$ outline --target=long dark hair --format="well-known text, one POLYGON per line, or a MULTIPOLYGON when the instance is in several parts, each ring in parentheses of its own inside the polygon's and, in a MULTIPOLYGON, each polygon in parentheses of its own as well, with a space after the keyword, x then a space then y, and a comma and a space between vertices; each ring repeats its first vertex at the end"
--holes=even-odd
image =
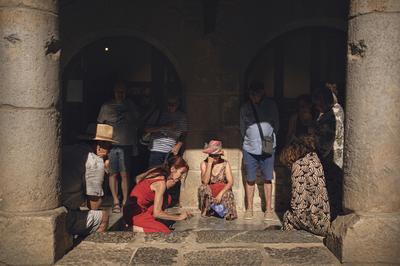
POLYGON ((137 176, 136 177, 136 183, 138 183, 144 180, 145 179, 154 178, 158 176, 164 176, 164 178, 166 178, 171 174, 170 170, 172 166, 176 169, 182 168, 186 168, 188 172, 189 168, 189 167, 186 161, 180 156, 175 155, 170 157, 166 160, 164 164, 157 166, 154 167, 149 169, 143 173, 137 176))
POLYGON ((296 138, 285 147, 282 151, 280 155, 280 161, 289 168, 291 168, 294 162, 303 157, 307 154, 316 151, 315 138, 313 135, 305 135, 298 138, 296 138))

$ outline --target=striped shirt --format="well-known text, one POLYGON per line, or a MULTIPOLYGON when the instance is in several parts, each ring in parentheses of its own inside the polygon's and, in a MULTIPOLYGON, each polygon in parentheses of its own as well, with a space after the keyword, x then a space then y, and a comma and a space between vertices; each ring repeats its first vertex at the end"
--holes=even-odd
POLYGON ((162 130, 158 132, 154 132, 152 135, 152 140, 150 146, 150 151, 154 151, 166 153, 170 152, 184 132, 187 132, 188 128, 186 114, 180 111, 177 111, 173 113, 166 112, 162 112, 160 116, 158 112, 154 113, 149 120, 149 126, 160 126, 173 125, 176 127, 172 130, 162 130))

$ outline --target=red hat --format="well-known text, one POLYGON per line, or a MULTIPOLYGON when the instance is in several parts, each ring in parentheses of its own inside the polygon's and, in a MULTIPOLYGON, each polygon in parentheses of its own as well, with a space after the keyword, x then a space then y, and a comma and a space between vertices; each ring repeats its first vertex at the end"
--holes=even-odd
POLYGON ((223 155, 224 153, 224 151, 222 149, 222 142, 217 140, 211 140, 210 142, 205 144, 203 151, 203 153, 210 154, 216 154, 223 155))

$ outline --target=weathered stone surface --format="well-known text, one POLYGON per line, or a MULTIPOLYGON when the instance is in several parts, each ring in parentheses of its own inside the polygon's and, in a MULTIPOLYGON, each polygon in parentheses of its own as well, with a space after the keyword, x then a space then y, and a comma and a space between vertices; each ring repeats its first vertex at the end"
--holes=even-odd
POLYGON ((100 243, 126 243, 133 242, 136 238, 136 233, 132 232, 128 232, 120 231, 118 232, 100 232, 102 233, 97 232, 92 234, 87 237, 86 237, 84 241, 100 243))
MULTIPOLYGON (((2 81, 0 85, 0 105, 5 104, 20 107, 47 108, 57 105, 59 98, 59 63, 60 47, 58 33, 57 15, 39 11, 28 8, 2 8, 0 12, 0 34, 2 41, 0 44, 0 52, 2 60, 0 67, 0 78, 2 81)), ((40 1, 28 1, 31 2, 42 2, 40 1)), ((44 1, 49 3, 55 1, 44 1)))
POLYGON ((220 249, 216 250, 196 251, 185 253, 184 256, 184 264, 187 265, 261 265, 263 259, 260 251, 253 249, 239 249, 227 250, 220 249))
POLYGON ((66 233, 65 218, 66 212, 65 208, 60 208, 50 211, 24 214, 24 213, 16 215, 11 213, 0 212, 0 261, 10 264, 32 264, 51 264, 63 256, 66 251, 72 246, 72 238, 66 233))
MULTIPOLYGON (((398 212, 400 208, 400 195, 397 190, 400 173, 400 142, 394 141, 400 134, 400 121, 398 111, 398 103, 400 99, 400 78, 398 74, 400 70, 400 47, 398 43, 400 36, 400 13, 373 12, 353 18, 349 21, 348 43, 349 45, 347 74, 346 113, 345 134, 344 199, 344 208, 357 212, 398 212), (371 136, 380 136, 372 139, 371 136)), ((384 5, 399 1, 376 1, 375 4, 384 5)), ((372 4, 372 0, 364 2, 372 4)))
POLYGON ((265 251, 268 257, 267 264, 276 265, 340 265, 334 255, 329 252, 329 250, 324 247, 311 247, 303 248, 305 247, 300 247, 289 249, 282 249, 265 247, 265 251))
POLYGON ((56 265, 122 265, 129 265, 132 255, 136 248, 127 247, 126 245, 104 244, 87 242, 83 242, 63 257, 56 265))
POLYGON ((180 243, 185 242, 185 239, 189 236, 189 232, 172 232, 171 234, 157 233, 153 233, 145 234, 145 242, 155 242, 160 243, 164 242, 165 243, 180 243))
POLYGON ((59 174, 59 150, 60 134, 59 130, 60 118, 59 113, 54 110, 30 110, 15 108, 0 108, 0 121, 5 125, 9 125, 0 128, 0 146, 3 147, 0 151, 0 164, 2 184, 0 187, 0 210, 7 211, 29 212, 53 209, 59 206, 58 198, 59 188, 58 182, 59 174))
POLYGON ((190 170, 187 177, 186 178, 185 182, 181 185, 181 189, 180 200, 182 203, 183 207, 188 208, 198 208, 198 203, 197 194, 198 188, 201 184, 200 175, 200 171, 196 171, 190 170))
POLYGON ((381 1, 371 0, 352 0, 351 2, 350 0, 350 5, 349 16, 351 17, 368 13, 375 12, 393 12, 400 11, 400 2, 396 0, 385 0, 381 1))
POLYGON ((138 248, 132 260, 131 264, 134 265, 140 264, 153 265, 170 265, 176 263, 176 258, 178 254, 178 249, 166 248, 141 247, 143 248, 138 248))
POLYGON ((57 12, 57 1, 49 0, 43 0, 39 1, 35 0, 2 0, 1 4, 5 7, 11 7, 28 8, 32 8, 44 11, 53 12, 57 12))
POLYGON ((322 243, 321 239, 311 234, 304 231, 297 231, 285 232, 277 230, 269 230, 265 231, 249 231, 245 232, 241 231, 203 231, 197 232, 197 242, 202 243, 216 243, 223 242, 234 243, 238 242, 247 243, 322 243))
POLYGON ((187 105, 188 121, 196 121, 196 124, 189 125, 191 131, 196 131, 203 130, 208 131, 219 130, 221 125, 220 124, 220 99, 214 95, 187 95, 187 105))
POLYGON ((363 215, 351 214, 344 216, 340 216, 332 223, 332 234, 327 239, 327 247, 344 263, 375 263, 373 262, 400 264, 400 258, 398 254, 400 250, 400 213, 395 214, 375 214, 363 215))

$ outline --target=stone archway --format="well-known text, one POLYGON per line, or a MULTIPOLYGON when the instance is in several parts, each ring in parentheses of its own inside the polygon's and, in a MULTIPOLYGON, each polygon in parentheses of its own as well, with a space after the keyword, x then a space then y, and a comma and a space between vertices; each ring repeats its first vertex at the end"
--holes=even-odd
POLYGON ((68 41, 64 43, 64 47, 67 47, 63 51, 61 55, 61 70, 64 70, 73 57, 81 51, 83 47, 84 47, 100 39, 108 37, 113 37, 124 36, 136 38, 145 42, 146 42, 157 49, 166 56, 173 65, 177 72, 180 79, 182 83, 182 87, 186 86, 185 85, 185 77, 184 72, 177 59, 169 49, 163 45, 160 41, 137 30, 131 28, 127 29, 123 28, 104 28, 97 31, 93 31, 85 35, 80 38, 68 41))

